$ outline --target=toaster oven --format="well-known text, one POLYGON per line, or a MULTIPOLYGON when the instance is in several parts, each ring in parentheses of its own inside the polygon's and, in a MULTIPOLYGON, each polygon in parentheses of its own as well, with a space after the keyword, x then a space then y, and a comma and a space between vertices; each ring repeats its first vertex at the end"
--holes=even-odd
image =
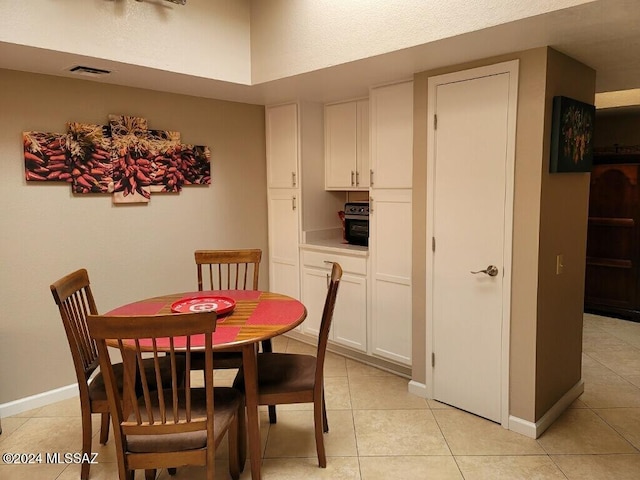
POLYGON ((350 244, 364 246, 368 246, 369 230, 369 202, 352 202, 345 204, 345 239, 350 244))

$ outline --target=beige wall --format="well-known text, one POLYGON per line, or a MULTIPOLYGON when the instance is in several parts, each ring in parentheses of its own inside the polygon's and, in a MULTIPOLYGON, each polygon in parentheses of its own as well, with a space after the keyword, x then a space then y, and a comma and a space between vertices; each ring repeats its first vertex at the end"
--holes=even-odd
POLYGON ((521 56, 519 82, 514 190, 513 247, 512 286, 510 338, 509 413, 515 417, 534 422, 535 394, 536 317, 537 313, 539 239, 541 180, 541 165, 544 154, 542 139, 544 132, 546 65, 547 48, 542 48, 526 52, 521 56))
POLYGON ((546 108, 542 170, 539 273, 536 369, 536 421, 581 379, 582 333, 587 224, 590 174, 586 173, 580 174, 549 174, 549 160, 552 106, 553 96, 560 95, 570 97, 593 105, 595 88, 595 71, 588 67, 549 48, 545 100, 546 108), (558 254, 564 255, 564 273, 556 275, 556 258, 558 254))
MULTIPOLYGON (((252 80, 254 84, 291 76, 440 40, 460 36, 464 34, 589 3, 594 0, 530 0, 525 2, 509 0, 405 0, 401 1, 373 0, 358 2, 339 0, 310 1, 306 0, 252 0, 251 5, 251 38, 252 80)), ((448 54, 441 48, 433 51, 445 64, 448 54)), ((468 44, 466 50, 474 50, 478 45, 468 44)), ((461 51, 451 50, 451 55, 459 55, 461 51)))
MULTIPOLYGON (((428 77, 515 59, 519 60, 519 82, 514 189, 513 243, 510 366, 510 414, 532 423, 536 420, 536 390, 555 390, 546 387, 546 377, 536 378, 536 356, 553 349, 541 348, 537 341, 539 266, 542 262, 539 249, 542 212, 549 217, 550 211, 541 209, 542 176, 548 169, 548 145, 544 141, 548 126, 545 119, 550 118, 545 91, 547 83, 547 48, 535 49, 417 74, 414 78, 414 172, 413 195, 413 319, 413 380, 424 384, 426 377, 426 342, 431 340, 425 330, 428 298, 426 291, 426 195, 426 120, 427 102, 426 89, 428 77)), ((568 272, 558 287, 557 296, 567 293, 569 306, 564 305, 560 311, 582 309, 582 299, 574 293, 583 288, 583 279, 568 272)), ((577 268, 581 248, 579 244, 569 255, 573 268, 577 268)), ((577 209, 583 200, 585 210, 587 204, 582 195, 582 183, 580 183, 574 205, 577 209)), ((569 242, 575 241, 581 230, 570 234, 569 242)), ((568 355, 575 364, 576 353, 573 347, 568 355)), ((592 77, 587 77, 587 84, 593 94, 592 77)), ((579 215, 571 223, 584 221, 586 226, 586 219, 579 215)), ((566 195, 572 196, 574 186, 571 182, 566 195)), ((575 327, 576 320, 572 317, 571 324, 575 327)), ((587 237, 583 231, 582 244, 587 237)), ((580 351, 576 359, 580 362, 580 351)))
POLYGON ((187 5, 181 6, 162 1, 102 0, 65 1, 53 0, 30 0, 15 2, 0 2, 0 41, 90 57, 81 60, 94 67, 101 67, 101 59, 225 81, 248 84, 251 80, 250 35, 250 0, 190 0, 187 5))
MULTIPOLYGON (((4 70, 0 70, 0 168, 0 200, 3 227, 0 232, 0 296, 2 303, 2 320, 0 324, 0 404, 76 382, 70 354, 59 316, 49 290, 50 283, 73 270, 84 267, 88 268, 99 310, 106 311, 124 303, 149 296, 178 291, 192 291, 197 288, 193 252, 197 248, 258 247, 267 255, 266 167, 264 137, 264 108, 260 106, 212 100, 4 70), (136 115, 148 118, 149 127, 181 131, 183 142, 208 145, 212 150, 212 186, 184 188, 180 195, 153 195, 149 205, 113 206, 109 196, 72 196, 68 184, 26 184, 20 134, 26 130, 64 132, 66 121, 105 123, 109 113, 136 115)), ((267 287, 268 265, 263 259, 261 275, 261 288, 267 287)))

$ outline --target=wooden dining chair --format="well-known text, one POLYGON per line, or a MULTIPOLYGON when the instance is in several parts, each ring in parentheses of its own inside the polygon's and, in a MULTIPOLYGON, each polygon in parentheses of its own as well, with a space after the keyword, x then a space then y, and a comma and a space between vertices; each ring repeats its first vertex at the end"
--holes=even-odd
MULTIPOLYGON (((82 454, 91 454, 92 429, 91 415, 95 413, 101 414, 101 424, 100 443, 104 444, 108 441, 110 411, 103 376, 99 366, 97 347, 94 340, 90 337, 86 321, 89 314, 94 315, 98 313, 86 269, 81 269, 67 275, 53 283, 50 287, 54 299, 59 309, 73 360, 79 390, 82 424, 82 454)), ((170 378, 171 373, 167 361, 162 360, 160 364, 162 368, 162 379, 170 378)), ((89 477, 90 463, 83 463, 81 469, 81 479, 85 480, 89 477)), ((118 383, 122 385, 122 365, 115 365, 114 372, 118 383)), ((178 368, 180 375, 184 378, 184 361, 179 361, 178 368)), ((145 368, 151 368, 152 364, 145 359, 145 368)))
POLYGON ((198 290, 258 290, 259 270, 262 254, 261 249, 242 249, 238 250, 197 250, 194 254, 197 267, 198 283, 198 290))
MULTIPOLYGON (((259 270, 262 254, 261 249, 241 249, 239 250, 195 250, 194 255, 197 268, 198 290, 258 290, 259 270)), ((240 368, 242 361, 242 356, 240 352, 217 352, 213 354, 216 359, 216 368, 240 368)), ((271 339, 262 342, 263 351, 272 351, 271 339)))
POLYGON ((108 399, 111 408, 120 480, 133 480, 135 470, 145 470, 146 480, 155 479, 157 469, 168 468, 171 474, 174 468, 186 465, 202 465, 206 467, 206 479, 214 480, 215 450, 227 433, 229 444, 229 466, 231 477, 237 480, 243 468, 246 454, 245 414, 244 396, 234 388, 213 386, 213 333, 216 328, 216 312, 200 312, 196 313, 132 316, 110 316, 88 315, 89 334, 96 340, 101 368, 104 373, 108 399), (204 388, 191 388, 189 375, 182 386, 176 367, 179 360, 184 358, 189 371, 192 352, 192 340, 193 336, 204 337, 205 368, 204 373, 204 388), (125 375, 124 387, 119 384, 108 346, 117 348, 123 360, 125 375), (168 358, 171 365, 171 378, 163 382, 160 361, 168 358), (143 355, 150 356, 155 368, 152 372, 140 368, 143 355), (137 370, 143 394, 138 396, 132 386, 137 370), (126 418, 122 406, 128 392, 132 411, 126 418))
MULTIPOLYGON (((342 274, 342 269, 340 265, 334 262, 332 268, 331 275, 322 316, 316 356, 300 354, 276 353, 259 353, 257 365, 258 377, 258 405, 292 404, 297 403, 313 403, 316 447, 320 467, 326 468, 326 457, 323 439, 323 432, 328 432, 328 426, 324 393, 323 370, 329 333, 339 285, 342 274)), ((232 386, 244 392, 244 380, 243 371, 239 370, 232 386)), ((271 423, 276 423, 274 417, 271 423)))
MULTIPOLYGON (((235 250, 195 250, 194 255, 197 268, 198 290, 258 290, 259 270, 262 254, 261 249, 237 249, 235 250)), ((224 369, 242 368, 242 353, 238 351, 218 351, 214 353, 216 368, 224 369)), ((271 339, 261 342, 263 352, 272 352, 272 346, 271 339)), ((271 405, 268 407, 270 420, 275 421, 276 415, 275 406, 271 405)), ((195 356, 193 369, 201 369, 203 362, 195 356)))

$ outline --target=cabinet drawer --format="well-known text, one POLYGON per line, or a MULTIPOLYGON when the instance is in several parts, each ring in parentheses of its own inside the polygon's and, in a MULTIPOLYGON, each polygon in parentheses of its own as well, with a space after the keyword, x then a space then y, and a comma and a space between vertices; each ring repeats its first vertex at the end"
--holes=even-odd
POLYGON ((326 262, 336 262, 340 264, 344 272, 362 275, 367 275, 367 259, 364 257, 356 257, 326 252, 316 251, 306 251, 302 251, 302 262, 304 266, 309 266, 328 269, 329 267, 326 262))

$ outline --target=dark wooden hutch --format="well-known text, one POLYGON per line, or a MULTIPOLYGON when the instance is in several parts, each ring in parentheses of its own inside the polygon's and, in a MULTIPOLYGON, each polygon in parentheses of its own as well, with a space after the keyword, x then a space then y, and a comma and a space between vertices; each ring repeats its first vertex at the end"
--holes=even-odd
POLYGON ((640 152, 635 153, 598 153, 594 155, 594 163, 591 176, 587 246, 585 290, 585 311, 640 321, 640 184, 640 152))

